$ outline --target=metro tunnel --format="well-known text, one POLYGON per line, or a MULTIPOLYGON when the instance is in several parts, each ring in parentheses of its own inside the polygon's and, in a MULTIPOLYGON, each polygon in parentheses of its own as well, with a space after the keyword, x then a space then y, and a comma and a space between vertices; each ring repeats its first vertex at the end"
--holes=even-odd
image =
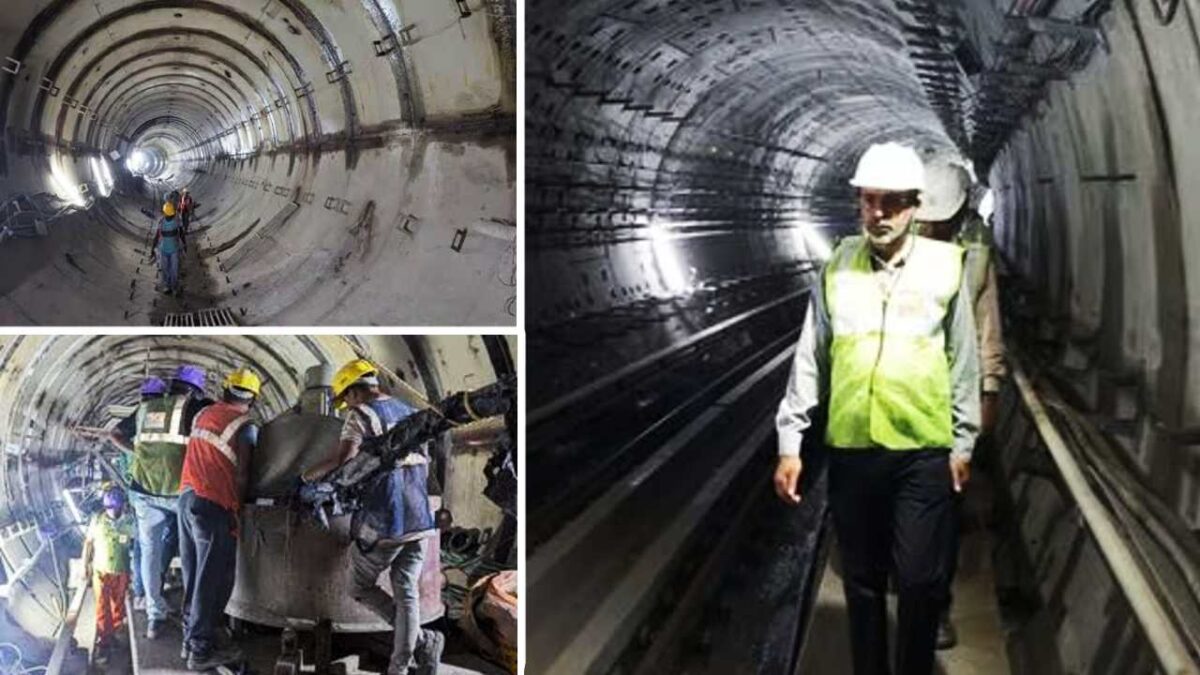
POLYGON ((852 657, 839 534, 832 524, 823 435, 805 434, 800 505, 787 507, 771 488, 777 457, 775 418, 803 324, 832 249, 860 232, 859 197, 849 182, 869 146, 900 143, 925 163, 951 156, 974 181, 964 202, 986 219, 998 283, 1006 363, 995 428, 977 442, 959 513, 959 545, 949 617, 957 642, 936 652, 936 673, 1193 673, 1200 662, 1200 370, 1200 268, 1188 263, 1200 250, 1194 176, 1200 164, 1191 135, 1200 119, 1200 5, 1186 0, 809 0, 585 0, 569 3, 530 0, 526 15, 526 210, 528 371, 527 520, 528 664, 533 673, 850 673, 852 657))
POLYGON ((515 316, 515 3, 511 0, 368 0, 357 2, 186 0, 25 0, 7 3, 0 24, 0 268, 0 322, 9 325, 511 325, 515 316), (166 198, 186 187, 193 200, 180 266, 180 292, 166 295, 158 286, 153 234, 166 198))
MULTIPOLYGON (((300 486, 301 476, 329 456, 352 412, 335 407, 338 369, 361 358, 373 364, 382 390, 412 408, 393 428, 386 447, 422 454, 431 529, 414 544, 422 548, 418 598, 421 630, 445 636, 439 673, 500 675, 515 669, 517 543, 515 449, 517 338, 501 336, 84 336, 9 336, 0 341, 4 465, 0 477, 0 659, 5 673, 335 673, 361 675, 385 672, 394 643, 391 625, 358 601, 353 573, 361 530, 354 515, 368 504, 355 486, 395 467, 396 458, 375 445, 354 457, 376 462, 328 474, 356 477, 331 493, 338 501, 310 499, 300 486), (148 491, 136 467, 154 413, 142 383, 155 376, 171 384, 173 397, 184 365, 203 368, 203 396, 228 402, 229 374, 245 367, 261 379, 261 391, 247 414, 258 427, 257 441, 242 465, 248 478, 236 521, 236 560, 219 639, 238 644, 243 660, 205 669, 181 654, 182 586, 188 583, 182 543, 173 546, 164 530, 162 595, 171 612, 150 635, 152 595, 147 575, 129 582, 123 618, 113 629, 84 567, 101 564, 82 542, 96 542, 95 524, 108 513, 107 491, 120 484, 141 521, 134 493, 148 491), (127 419, 136 420, 133 469, 111 433, 123 433, 127 419)), ((219 405, 210 402, 193 421, 188 453, 195 452, 203 412, 219 405)), ((197 576, 195 594, 216 593, 214 577, 197 576)), ((304 487, 342 485, 340 478, 309 478, 304 487)), ((146 536, 136 530, 140 551, 132 560, 146 560, 146 536)), ((387 595, 395 593, 385 571, 377 582, 387 595)), ((192 480, 181 483, 181 501, 192 480)), ((174 540, 182 541, 182 517, 174 540)))

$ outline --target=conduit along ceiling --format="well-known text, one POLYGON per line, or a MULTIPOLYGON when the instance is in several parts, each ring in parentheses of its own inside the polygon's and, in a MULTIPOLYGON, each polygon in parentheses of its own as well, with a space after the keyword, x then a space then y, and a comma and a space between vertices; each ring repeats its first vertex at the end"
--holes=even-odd
MULTIPOLYGON (((334 370, 353 358, 366 357, 405 381, 404 387, 385 374, 385 389, 421 409, 434 402, 449 416, 446 399, 501 385, 515 397, 517 338, 498 336, 61 336, 10 337, 0 339, 0 445, 3 449, 0 489, 0 633, 23 648, 25 664, 45 662, 69 607, 68 560, 78 556, 84 518, 95 507, 99 482, 114 479, 115 447, 78 436, 78 429, 112 428, 136 408, 141 381, 152 374, 168 380, 180 364, 195 364, 207 369, 207 395, 219 397, 221 378, 233 368, 251 367, 263 378, 263 392, 252 413, 263 429, 250 468, 250 490, 268 490, 261 476, 276 475, 278 485, 294 485, 298 473, 284 475, 277 467, 298 466, 295 451, 310 459, 332 452, 341 423, 328 420, 328 386, 334 370), (311 436, 314 418, 322 422, 328 447, 316 447, 311 436)), ((495 555, 501 567, 515 568, 515 491, 495 487, 489 463, 510 455, 509 434, 515 432, 515 407, 509 406, 510 415, 484 418, 457 426, 430 445, 430 487, 452 543, 448 552, 467 560, 462 547, 495 555)), ((298 511, 291 511, 291 545, 310 559, 287 559, 288 546, 259 540, 239 567, 239 587, 230 610, 235 616, 267 625, 292 612, 311 612, 315 603, 339 603, 361 617, 365 611, 342 594, 293 592, 339 582, 332 577, 320 582, 302 575, 320 573, 313 561, 332 540, 321 537, 314 548, 311 522, 298 511)), ((272 535, 290 507, 247 509, 243 513, 243 526, 272 535)), ((467 565, 460 560, 443 581, 463 595, 467 565)), ((437 616, 446 610, 439 587, 423 591, 437 616)), ((336 574, 349 573, 349 560, 331 562, 336 574)), ((143 671, 155 654, 152 649, 141 656, 143 671)), ((363 630, 352 624, 336 630, 363 630)), ((270 640, 277 653, 279 636, 270 640)))
POLYGON ((192 0, 23 0, 6 4, 0 26, 0 306, 2 324, 277 324, 484 325, 513 323, 515 314, 515 5, 513 0, 365 0, 352 2, 192 0), (182 267, 184 294, 180 299, 156 293, 149 236, 165 195, 187 186, 198 205, 182 267))
MULTIPOLYGON (((769 594, 804 587, 804 570, 779 560, 815 560, 819 515, 789 517, 753 500, 769 482, 773 411, 786 380, 787 349, 795 344, 814 274, 838 239, 860 227, 850 178, 860 154, 872 143, 897 140, 928 158, 950 155, 970 165, 978 182, 971 205, 988 204, 1004 276, 1007 328, 1046 358, 1040 373, 1062 378, 1077 404, 1101 421, 1132 476, 1146 483, 1182 531, 1200 527, 1200 471, 1197 464, 1200 380, 1191 376, 1200 340, 1200 267, 1184 263, 1200 250, 1199 191, 1187 189, 1200 167, 1193 131, 1200 120, 1200 10, 1194 2, 1165 0, 578 0, 529 0, 526 18, 526 228, 530 373, 528 490, 531 612, 548 619, 530 627, 530 667, 547 672, 730 672, 731 664, 753 661, 767 672, 791 663, 802 601, 769 594)), ((1030 525, 1021 544, 1040 567, 1026 575, 1053 608, 1091 606, 1053 618, 1064 673, 1123 663, 1147 656, 1144 639, 1111 640, 1130 617, 1094 548, 1080 547, 1077 528, 1046 535, 1072 497, 1054 489, 1027 488, 1023 472, 1012 502, 1030 525), (1095 622, 1097 588, 1109 589, 1106 621, 1095 622)), ((1014 446, 1021 473, 1047 457, 1014 446)), ((997 436, 1021 439, 1015 427, 997 436)))

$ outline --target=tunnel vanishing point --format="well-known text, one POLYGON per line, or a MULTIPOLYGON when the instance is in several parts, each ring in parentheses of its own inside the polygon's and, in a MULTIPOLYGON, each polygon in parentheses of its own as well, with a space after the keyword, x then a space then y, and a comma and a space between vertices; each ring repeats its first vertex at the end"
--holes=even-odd
POLYGON ((103 325, 512 325, 515 321, 515 0, 152 0, 146 1, 20 0, 4 3, 0 31, 0 325, 103 325), (156 292, 150 237, 167 193, 188 187, 197 206, 181 267, 183 295, 175 298, 156 292))

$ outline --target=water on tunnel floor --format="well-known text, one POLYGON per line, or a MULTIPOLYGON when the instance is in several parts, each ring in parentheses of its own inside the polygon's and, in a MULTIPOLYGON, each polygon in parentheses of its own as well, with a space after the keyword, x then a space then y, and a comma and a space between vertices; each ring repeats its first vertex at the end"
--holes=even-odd
POLYGON ((512 325, 515 321, 515 0, 377 0, 343 3, 273 0, 257 4, 236 0, 113 2, 23 0, 7 4, 0 22, 0 118, 5 137, 0 159, 0 324, 188 324, 206 310, 241 325, 512 325), (156 291, 146 242, 167 193, 187 186, 196 202, 196 239, 184 260, 184 295, 176 299, 156 291))
MULTIPOLYGON (((1002 393, 1010 412, 999 429, 991 504, 997 530, 973 534, 971 559, 995 555, 994 580, 975 575, 963 616, 991 632, 964 650, 985 646, 990 669, 1026 672, 1034 660, 1051 672, 1148 672, 1200 660, 1193 590, 1180 591, 1176 574, 1200 578, 1199 378, 1195 377, 1200 332, 1200 230, 1194 185, 1200 161, 1191 132, 1200 121, 1200 6, 1186 0, 717 0, 691 3, 668 0, 528 0, 526 13, 525 164, 526 309, 531 378, 528 457, 535 466, 529 497, 534 575, 574 580, 580 597, 565 597, 562 584, 533 605, 576 606, 581 615, 531 635, 530 664, 564 664, 588 647, 586 672, 721 672, 792 672, 812 606, 813 570, 824 566, 808 539, 791 578, 770 555, 791 555, 799 546, 777 538, 823 522, 817 504, 765 535, 763 522, 748 523, 701 561, 688 558, 689 548, 619 553, 620 559, 599 559, 607 547, 581 536, 622 506, 615 499, 663 477, 663 453, 732 457, 737 447, 679 444, 685 430, 733 410, 744 390, 709 391, 797 325, 833 246, 860 230, 857 196, 848 182, 866 148, 890 140, 911 147, 923 161, 958 161, 973 177, 967 205, 986 211, 1000 283, 1006 349, 1054 409, 1049 428, 1032 423, 1028 395, 1009 381, 1002 393), (1133 608, 1134 585, 1119 581, 1097 525, 1083 517, 1044 436, 1060 427, 1122 526, 1123 542, 1161 583, 1154 593, 1182 599, 1164 628, 1133 608), (1153 512, 1179 556, 1156 552, 1129 514, 1153 512), (602 613, 629 587, 649 589, 617 624, 602 613), (566 541, 587 563, 563 564, 566 541), (619 581, 606 576, 623 563, 631 567, 619 581)), ((709 503, 698 498, 670 515, 641 508, 665 534, 709 503)), ((724 495, 754 517, 786 518, 745 495, 724 495)), ((971 658, 940 658, 947 673, 971 672, 971 658)))

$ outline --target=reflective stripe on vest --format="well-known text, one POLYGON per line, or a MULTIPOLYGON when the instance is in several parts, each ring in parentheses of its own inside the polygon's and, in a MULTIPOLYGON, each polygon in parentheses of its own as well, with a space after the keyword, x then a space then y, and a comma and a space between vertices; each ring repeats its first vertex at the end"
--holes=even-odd
POLYGON ((207 429, 194 429, 191 436, 192 439, 205 441, 216 449, 236 467, 238 463, 237 455, 231 444, 233 437, 241 427, 250 419, 250 415, 241 415, 230 422, 220 434, 214 432, 207 429))
POLYGON ((166 427, 167 431, 161 432, 141 432, 139 426, 139 432, 135 439, 135 443, 166 443, 186 445, 189 436, 181 434, 184 410, 188 398, 180 396, 176 402, 172 410, 169 424, 166 427))
POLYGON ((825 441, 837 448, 882 447, 892 449, 940 448, 952 446, 951 387, 943 324, 949 304, 961 285, 963 270, 961 247, 917 236, 905 264, 897 270, 889 288, 885 288, 871 264, 869 247, 862 237, 850 237, 835 249, 824 272, 824 288, 831 325, 829 418, 825 441))

